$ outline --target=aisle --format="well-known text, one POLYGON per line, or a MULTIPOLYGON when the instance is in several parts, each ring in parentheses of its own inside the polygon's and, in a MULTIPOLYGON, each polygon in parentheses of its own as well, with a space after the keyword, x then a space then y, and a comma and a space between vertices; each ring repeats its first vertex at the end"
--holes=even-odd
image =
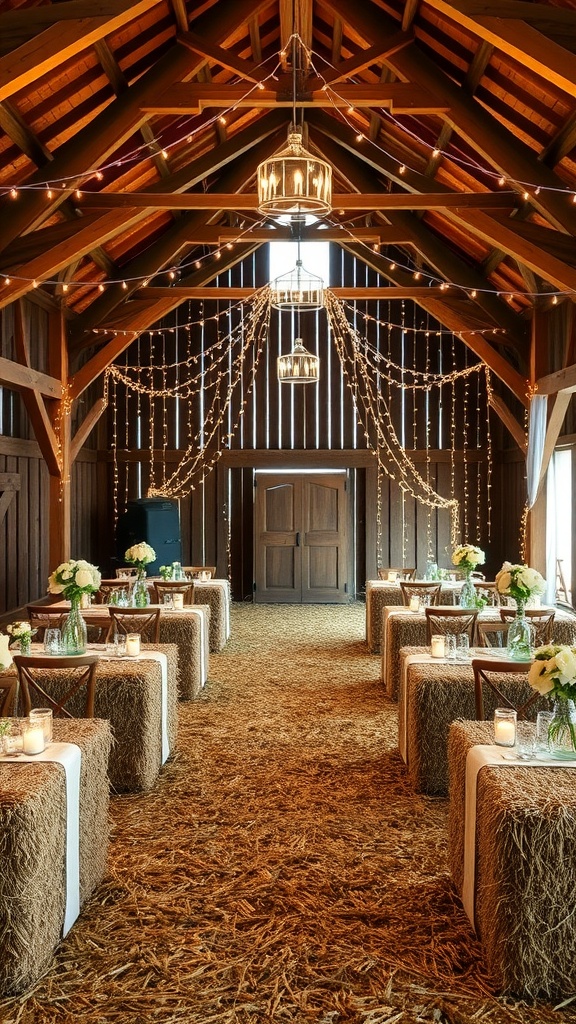
MULTIPOLYGON (((344 607, 238 606, 233 609, 233 638, 222 653, 211 657, 210 684, 200 701, 182 706, 178 752, 152 795, 114 798, 111 873, 105 886, 63 944, 55 967, 23 1005, 0 1003, 0 1021, 90 1023, 159 1021, 192 1024, 309 1024, 406 1024, 413 1022, 519 1021, 518 1008, 490 998, 475 943, 451 890, 445 864, 445 801, 415 797, 407 786, 396 746, 396 708, 385 700, 378 678, 379 660, 366 654, 363 604, 344 607)), ((522 1022, 575 1020, 568 1012, 521 1008, 522 1022)))

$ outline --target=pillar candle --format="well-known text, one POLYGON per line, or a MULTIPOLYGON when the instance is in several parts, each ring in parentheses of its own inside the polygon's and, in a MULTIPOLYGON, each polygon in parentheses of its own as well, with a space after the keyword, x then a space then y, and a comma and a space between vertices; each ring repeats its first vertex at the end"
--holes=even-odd
POLYGON ((127 634, 126 641, 126 656, 136 657, 140 654, 141 638, 139 634, 127 634))
POLYGON ((500 720, 496 719, 494 723, 495 742, 499 745, 509 746, 513 746, 515 742, 516 728, 514 721, 510 720, 500 720))
POLYGON ((413 611, 420 611, 420 600, 418 596, 415 595, 410 598, 409 608, 413 611))
POLYGON ((431 638, 431 656, 437 658, 443 658, 445 654, 445 643, 443 635, 433 635, 431 638))
POLYGON ((176 609, 182 610, 184 606, 184 595, 181 593, 173 593, 173 607, 176 609))
POLYGON ((45 746, 44 727, 40 724, 28 724, 24 726, 23 739, 23 752, 30 755, 44 752, 45 746))

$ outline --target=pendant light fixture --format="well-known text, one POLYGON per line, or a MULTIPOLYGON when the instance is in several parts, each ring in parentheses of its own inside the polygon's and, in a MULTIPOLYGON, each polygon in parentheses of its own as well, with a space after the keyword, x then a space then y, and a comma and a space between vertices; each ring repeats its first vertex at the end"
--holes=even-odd
POLYGON ((319 358, 305 349, 301 338, 297 338, 290 353, 277 358, 277 377, 280 382, 287 383, 316 383, 320 377, 319 358))
POLYGON ((300 37, 294 32, 292 39, 292 121, 288 134, 287 145, 270 158, 257 166, 258 211, 265 215, 281 215, 295 213, 326 214, 332 210, 332 168, 327 162, 307 151, 303 144, 303 129, 296 122, 297 77, 299 52, 297 42, 301 44, 300 37))
POLYGON ((323 279, 307 271, 303 266, 300 250, 300 234, 298 234, 297 245, 297 258, 295 267, 286 273, 275 278, 271 287, 271 306, 280 310, 297 309, 302 311, 322 309, 324 305, 324 284, 323 279))

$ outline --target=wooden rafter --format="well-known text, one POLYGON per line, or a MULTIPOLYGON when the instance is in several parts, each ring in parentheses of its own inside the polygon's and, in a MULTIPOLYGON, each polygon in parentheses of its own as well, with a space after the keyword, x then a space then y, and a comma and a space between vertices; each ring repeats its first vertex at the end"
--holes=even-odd
POLYGON ((150 99, 142 105, 142 110, 148 114, 196 114, 207 108, 264 109, 280 107, 291 109, 294 104, 299 109, 324 107, 348 109, 352 105, 357 108, 388 107, 398 113, 447 113, 449 109, 445 101, 438 101, 430 91, 402 83, 366 85, 339 84, 337 90, 326 90, 321 82, 307 84, 307 91, 304 95, 300 94, 294 99, 286 81, 281 80, 274 89, 268 82, 265 88, 255 91, 247 90, 245 85, 232 85, 228 86, 193 84, 179 84, 171 86, 166 93, 150 99))

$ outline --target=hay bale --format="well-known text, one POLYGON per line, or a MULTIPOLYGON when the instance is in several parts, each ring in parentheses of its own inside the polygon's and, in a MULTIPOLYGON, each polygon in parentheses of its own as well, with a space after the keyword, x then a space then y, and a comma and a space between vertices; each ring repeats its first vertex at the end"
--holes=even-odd
MULTIPOLYGON (((366 587, 366 637, 368 646, 371 653, 381 653, 383 609, 388 606, 403 606, 403 601, 399 584, 386 582, 368 581, 366 587)), ((441 587, 440 600, 441 605, 453 606, 458 596, 459 589, 449 585, 441 587)))
MULTIPOLYGON (((43 762, 12 763, 0 762, 0 995, 17 994, 30 987, 48 967, 62 935, 65 905, 66 796, 64 770, 60 765, 43 762)), ((76 743, 82 751, 80 782, 80 902, 82 907, 103 879, 107 865, 109 786, 107 773, 111 736, 109 723, 92 719, 72 722, 59 720, 54 722, 55 741, 76 743)))
POLYGON ((381 662, 381 678, 384 684, 387 695, 397 702, 400 687, 401 665, 400 650, 404 647, 423 647, 426 642, 426 623, 424 615, 406 610, 405 612, 396 612, 388 617, 383 638, 381 662))
MULTIPOLYGON (((572 995, 576 987, 576 796, 574 769, 562 767, 511 765, 484 768, 479 771, 477 789, 476 870, 476 924, 489 970, 501 992, 530 998, 545 997, 556 999, 572 995)), ((449 859, 453 879, 460 893, 463 875, 465 765, 468 749, 475 744, 493 742, 492 723, 453 723, 449 741, 450 797, 449 830, 449 859)))
POLYGON ((210 608, 206 605, 200 605, 208 619, 207 629, 203 627, 199 615, 167 610, 163 611, 160 620, 160 644, 175 644, 178 649, 178 695, 180 700, 190 700, 198 696, 203 688, 204 680, 201 669, 202 657, 202 645, 204 645, 204 657, 207 669, 209 656, 209 649, 207 641, 210 625, 210 608))
MULTIPOLYGON (((418 792, 440 795, 448 795, 448 736, 451 723, 458 719, 475 719, 474 678, 470 663, 438 663, 412 664, 407 667, 405 692, 401 697, 402 705, 399 709, 399 722, 405 717, 406 723, 407 766, 411 783, 418 792)), ((533 692, 526 681, 526 672, 517 674, 494 674, 493 678, 504 695, 514 702, 519 703, 528 698, 533 692)), ((491 691, 485 693, 485 712, 487 718, 492 719, 494 710, 501 703, 491 691)), ((547 701, 543 698, 531 710, 534 719, 538 710, 548 707, 547 701)), ((414 648, 402 649, 402 656, 416 652, 414 648)))
POLYGON ((194 604, 206 604, 210 608, 209 631, 209 646, 210 652, 220 652, 224 647, 228 639, 228 633, 227 626, 229 614, 229 602, 230 598, 228 584, 223 581, 213 581, 203 582, 195 579, 194 592, 194 604))

